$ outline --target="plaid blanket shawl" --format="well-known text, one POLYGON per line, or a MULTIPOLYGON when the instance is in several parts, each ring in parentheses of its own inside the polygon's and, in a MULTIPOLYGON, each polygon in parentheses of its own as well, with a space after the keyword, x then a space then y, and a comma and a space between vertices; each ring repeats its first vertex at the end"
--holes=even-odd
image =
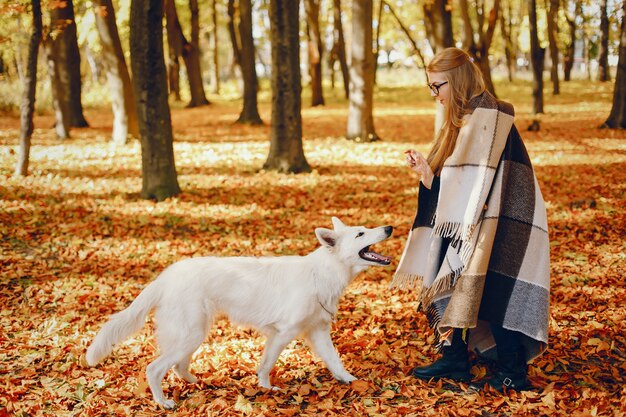
POLYGON ((470 348, 489 357, 495 352, 495 344, 488 325, 492 323, 522 333, 527 360, 537 357, 547 346, 549 313, 549 245, 545 205, 528 155, 518 132, 513 123, 514 111, 510 104, 497 100, 487 92, 469 101, 471 112, 460 131, 455 149, 444 165, 440 177, 436 177, 430 190, 420 185, 417 214, 400 262, 391 285, 402 288, 413 287, 419 289, 420 309, 426 312, 430 325, 436 329, 437 340, 442 343, 449 339, 453 328, 471 329, 469 340, 470 348))

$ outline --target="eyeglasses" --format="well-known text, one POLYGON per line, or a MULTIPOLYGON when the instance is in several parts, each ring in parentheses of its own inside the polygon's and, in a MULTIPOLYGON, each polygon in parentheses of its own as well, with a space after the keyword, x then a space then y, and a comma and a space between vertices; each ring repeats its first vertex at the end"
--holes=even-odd
POLYGON ((429 83, 427 84, 431 91, 437 96, 439 95, 439 91, 441 87, 449 83, 446 81, 439 84, 432 83, 432 84, 429 83))

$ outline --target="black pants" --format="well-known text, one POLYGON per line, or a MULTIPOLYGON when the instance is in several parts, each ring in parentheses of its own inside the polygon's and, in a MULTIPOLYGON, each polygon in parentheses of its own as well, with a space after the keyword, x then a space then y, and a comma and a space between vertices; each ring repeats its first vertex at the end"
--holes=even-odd
POLYGON ((521 333, 514 331, 506 329, 498 325, 490 324, 490 328, 493 336, 497 345, 498 354, 506 354, 515 352, 519 352, 523 350, 523 346, 521 340, 521 333))

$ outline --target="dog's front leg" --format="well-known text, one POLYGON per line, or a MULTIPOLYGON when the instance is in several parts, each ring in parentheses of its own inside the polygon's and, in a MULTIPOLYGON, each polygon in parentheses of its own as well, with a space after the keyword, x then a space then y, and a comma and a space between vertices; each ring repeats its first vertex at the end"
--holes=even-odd
POLYGON ((319 327, 315 328, 308 332, 306 338, 311 348, 324 362, 332 374, 334 378, 343 383, 347 383, 358 379, 346 371, 332 342, 330 335, 330 325, 324 325, 319 327))
POLYGON ((278 358, 280 354, 291 341, 297 336, 297 332, 291 331, 284 331, 282 332, 275 332, 268 334, 261 361, 257 371, 260 386, 264 388, 273 389, 279 389, 271 385, 270 381, 269 374, 278 358))

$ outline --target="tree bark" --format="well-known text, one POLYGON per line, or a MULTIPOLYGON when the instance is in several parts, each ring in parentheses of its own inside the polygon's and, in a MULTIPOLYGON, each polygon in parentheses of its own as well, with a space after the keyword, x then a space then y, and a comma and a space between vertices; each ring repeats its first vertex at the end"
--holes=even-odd
POLYGON ((513 33, 514 31, 512 7, 512 0, 507 0, 507 14, 503 12, 500 16, 500 26, 502 35, 504 39, 504 48, 508 77, 509 81, 512 82, 514 78, 516 63, 515 57, 517 49, 514 42, 514 37, 513 33))
MULTIPOLYGON (((603 127, 617 129, 621 128, 622 129, 626 128, 626 18, 622 18, 620 37, 620 42, 618 64, 617 72, 616 74, 612 109, 610 115, 603 125, 603 127)), ((626 16, 626 2, 622 2, 623 11, 622 16, 626 16)))
POLYGON ((530 37, 530 46, 531 60, 533 72, 533 110, 535 114, 544 113, 543 106, 543 72, 545 52, 545 48, 540 47, 538 36, 536 5, 536 0, 527 0, 529 17, 530 37))
POLYGON ((475 41, 475 35, 473 25, 469 15, 469 8, 467 0, 460 0, 461 15, 464 25, 464 47, 474 58, 476 63, 481 70, 487 89, 495 96, 495 88, 491 76, 491 72, 489 60, 489 51, 497 23, 500 6, 500 0, 493 0, 493 6, 489 12, 488 16, 485 16, 486 11, 485 4, 481 2, 476 8, 477 20, 477 30, 478 42, 475 41))
POLYGON ((331 59, 331 69, 334 65, 335 59, 339 62, 342 75, 345 97, 349 99, 349 71, 347 62, 346 51, 343 27, 341 19, 341 0, 333 0, 333 47, 330 53, 331 59))
POLYGON ((114 116, 112 135, 113 142, 119 144, 125 144, 129 134, 135 137, 139 136, 135 99, 130 78, 118 32, 112 0, 97 0, 96 25, 100 36, 102 47, 102 59, 106 72, 111 96, 112 108, 114 116))
POLYGON ((550 0, 547 23, 548 25, 548 34, 551 64, 551 79, 553 87, 553 95, 557 95, 560 94, 559 78, 558 74, 559 52, 557 42, 557 34, 558 30, 557 25, 558 25, 557 21, 559 4, 559 0, 550 0))
POLYGON ((180 193, 174 160, 172 131, 170 111, 167 98, 167 81, 163 50, 163 2, 148 0, 133 0, 131 4, 130 17, 130 39, 131 65, 133 76, 133 85, 138 115, 140 137, 142 152, 142 172, 143 182, 141 194, 143 198, 160 201, 180 193))
POLYGON ((311 106, 325 105, 322 84, 322 58, 323 52, 322 41, 320 33, 319 18, 319 0, 305 0, 304 2, 307 19, 306 22, 308 45, 309 71, 311 79, 311 106))
POLYGON ((373 33, 372 28, 373 6, 372 0, 363 0, 352 2, 352 38, 350 72, 350 88, 348 121, 346 138, 358 142, 372 142, 380 139, 374 130, 373 115, 373 87, 374 57, 372 49, 372 41, 373 33))
POLYGON ((240 14, 239 27, 238 25, 241 44, 240 60, 243 82, 244 86, 243 90, 243 108, 237 121, 238 123, 263 124, 258 111, 257 93, 258 87, 258 82, 255 64, 255 48, 252 30, 252 5, 251 0, 240 0, 239 5, 240 14))
POLYGON ((573 68, 575 56, 575 47, 577 38, 576 33, 577 27, 576 22, 577 16, 582 15, 582 0, 576 0, 575 7, 574 16, 570 18, 567 5, 563 8, 569 31, 570 39, 564 59, 564 81, 571 81, 571 72, 573 68))
POLYGON ((287 0, 270 0, 269 8, 272 64, 271 82, 272 86, 272 117, 270 135, 270 148, 268 157, 263 169, 290 173, 310 172, 311 169, 304 155, 302 139, 301 96, 301 84, 299 50, 299 1, 287 0))
POLYGON ((601 0, 600 3, 601 16, 600 25, 601 37, 599 46, 598 67, 598 80, 604 82, 611 80, 610 71, 608 60, 609 44, 609 21, 607 12, 608 2, 607 0, 601 0))
POLYGON ((201 53, 199 45, 199 9, 197 0, 189 0, 189 5, 191 13, 191 30, 190 41, 183 47, 183 56, 186 66, 189 80, 191 96, 191 100, 187 107, 195 107, 210 104, 205 94, 202 75, 201 64, 201 53))
POLYGON ((229 19, 227 25, 232 47, 233 53, 233 61, 231 67, 234 70, 236 67, 241 65, 241 47, 240 42, 237 36, 237 32, 235 28, 235 19, 236 9, 234 0, 228 0, 227 10, 229 19))
POLYGON ((212 30, 213 50, 213 70, 214 74, 213 78, 214 80, 212 93, 219 94, 220 89, 219 56, 219 50, 218 45, 219 43, 218 32, 217 1, 218 0, 213 0, 211 4, 212 10, 212 16, 213 26, 212 30))
POLYGON ((55 55, 53 43, 48 37, 42 43, 47 64, 50 81, 52 102, 55 118, 55 131, 57 138, 62 140, 70 138, 70 111, 68 107, 69 99, 67 98, 68 90, 65 88, 60 76, 59 61, 53 56, 55 55))
MULTIPOLYGON (((375 41, 374 58, 374 69, 373 84, 377 86, 377 77, 378 61, 380 46, 380 33, 382 26, 382 17, 384 6, 385 5, 384 1, 379 1, 379 5, 377 15, 377 23, 375 41)), ((387 55, 387 61, 389 65, 389 55, 387 55)))
MULTIPOLYGON (((191 98, 187 107, 194 107, 209 104, 206 98, 203 85, 200 64, 199 39, 198 9, 196 0, 190 0, 191 18, 191 42, 187 41, 183 33, 176 10, 175 4, 175 0, 165 0, 166 23, 168 38, 168 44, 170 48, 170 59, 174 60, 172 50, 176 56, 176 61, 178 61, 178 57, 182 57, 186 68, 191 98)), ((173 70, 176 65, 172 65, 173 70)))
POLYGON ((80 54, 78 46, 76 25, 72 0, 66 0, 66 2, 55 5, 50 9, 51 47, 52 58, 55 62, 57 77, 62 85, 63 93, 57 98, 65 102, 63 106, 69 111, 68 119, 71 127, 87 127, 88 124, 84 117, 81 99, 82 80, 80 72, 80 54))
POLYGON ((32 0, 32 17, 33 15, 32 30, 28 47, 28 59, 26 68, 24 88, 22 93, 20 123, 20 142, 16 167, 14 173, 15 176, 24 176, 28 175, 29 158, 32 134, 34 129, 33 118, 36 93, 38 50, 42 37, 42 16, 40 0, 32 0))
POLYGON ((434 0, 423 2, 424 22, 428 39, 431 47, 435 53, 445 48, 454 46, 454 39, 452 27, 452 19, 451 8, 448 7, 448 0, 434 0))

